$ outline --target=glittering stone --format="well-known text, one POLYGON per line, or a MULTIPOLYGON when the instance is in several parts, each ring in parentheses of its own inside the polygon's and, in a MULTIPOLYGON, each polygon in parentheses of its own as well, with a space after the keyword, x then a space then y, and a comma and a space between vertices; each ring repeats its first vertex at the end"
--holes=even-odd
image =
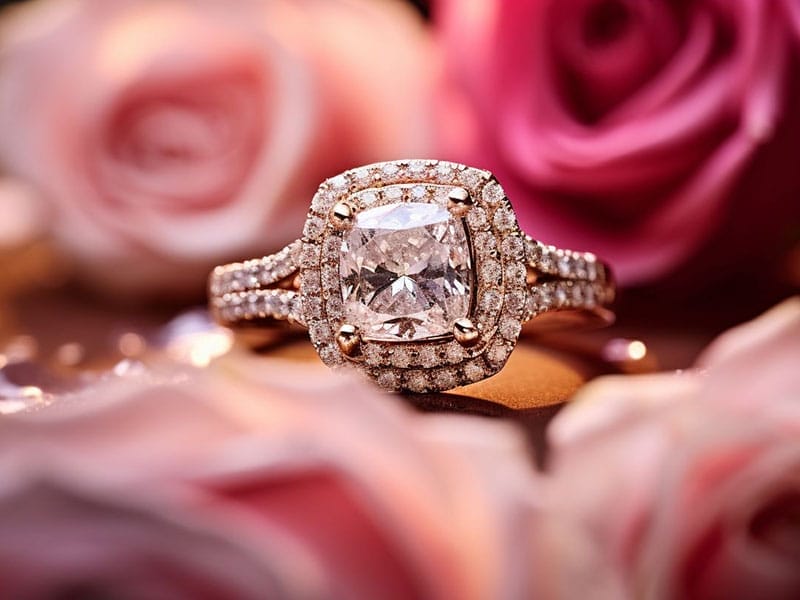
POLYGON ((362 211, 356 217, 353 227, 343 241, 340 257, 341 289, 345 307, 345 320, 360 329, 365 339, 397 340, 420 340, 450 333, 453 320, 468 315, 470 294, 473 284, 469 246, 463 224, 452 216, 446 208, 435 204, 410 202, 390 204, 362 211))
POLYGON ((421 371, 413 371, 407 374, 406 383, 406 387, 413 392, 425 392, 429 385, 429 381, 426 373, 421 371))
POLYGON ((316 239, 320 235, 324 228, 324 221, 319 217, 315 216, 311 216, 306 221, 303 232, 304 237, 311 239, 316 239))
POLYGON ((424 346, 419 349, 419 364, 425 367, 432 367, 437 365, 440 360, 438 354, 439 350, 439 346, 424 346))
POLYGON ((504 207, 497 210, 494 216, 494 226, 500 231, 510 231, 514 229, 515 219, 513 212, 508 208, 504 207))
POLYGON ((473 230, 478 230, 485 229, 488 225, 488 221, 486 213, 484 209, 478 207, 474 207, 467 213, 467 222, 473 230))
POLYGON ((434 377, 434 381, 438 389, 443 390, 448 390, 456 387, 457 383, 455 376, 450 371, 446 370, 442 370, 435 373, 434 377))
POLYGON ((503 241, 501 245, 502 252, 507 255, 507 256, 516 260, 522 260, 524 256, 524 245, 522 239, 516 236, 508 236, 503 241))
POLYGON ((343 309, 343 304, 341 298, 335 295, 329 298, 326 303, 326 310, 329 315, 340 315, 343 309))
POLYGON ((394 389, 398 387, 400 382, 399 376, 396 372, 392 371, 384 371, 377 377, 377 381, 378 385, 384 388, 389 389, 394 389))
POLYGON ((367 191, 360 194, 360 199, 363 204, 368 205, 375 203, 377 200, 377 194, 373 191, 367 191))
POLYGON ((332 187, 336 189, 342 189, 347 187, 348 183, 346 177, 342 174, 343 175, 338 175, 329 180, 332 187))
POLYGON ((331 337, 331 332, 329 327, 327 323, 323 321, 315 322, 309 325, 309 331, 311 338, 315 340, 328 339, 331 337))
POLYGON ((507 347, 500 344, 495 344, 489 348, 486 355, 487 359, 493 366, 497 367, 503 364, 507 358, 510 350, 507 347))
POLYGON ((464 365, 464 373, 467 378, 471 381, 477 381, 483 379, 485 376, 485 368, 477 361, 472 361, 464 365))
POLYGON ((483 191, 483 197, 486 202, 491 205, 499 204, 504 198, 505 194, 501 186, 495 180, 486 185, 483 191))
POLYGON ((465 351, 463 347, 456 343, 451 343, 447 348, 445 352, 446 360, 450 363, 455 363, 459 362, 463 360, 465 356, 465 351))
POLYGON ((502 297, 496 290, 487 290, 484 294, 480 301, 480 305, 482 309, 488 312, 499 310, 502 304, 502 297))
POLYGON ((495 284, 501 278, 501 266, 499 262, 492 259, 486 259, 481 265, 482 277, 490 284, 495 284))
POLYGON ((490 232, 480 231, 473 235, 473 243, 478 250, 483 253, 490 253, 496 249, 496 239, 490 232))
POLYGON ((414 358, 413 354, 409 349, 401 347, 396 347, 392 354, 392 362, 395 366, 400 367, 406 367, 410 366, 414 358))
POLYGON ((389 199, 397 199, 402 198, 403 192, 403 188, 396 186, 389 186, 384 192, 384 196, 389 199))
POLYGON ((516 340, 520 333, 521 329, 520 323, 516 319, 510 318, 504 318, 499 325, 500 334, 507 340, 516 340))

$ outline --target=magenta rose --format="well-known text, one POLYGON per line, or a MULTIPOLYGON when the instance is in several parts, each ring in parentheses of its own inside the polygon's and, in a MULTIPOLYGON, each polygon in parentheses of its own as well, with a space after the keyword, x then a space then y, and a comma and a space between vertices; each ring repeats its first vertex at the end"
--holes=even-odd
POLYGON ((330 2, 174 0, 144 1, 38 0, 5 12, 2 22, 3 50, 0 68, 0 157, 10 173, 38 185, 51 205, 54 240, 99 287, 134 293, 202 290, 207 271, 215 264, 275 250, 298 235, 314 189, 323 178, 359 163, 423 152, 429 146, 425 110, 430 70, 427 65, 428 37, 413 10, 397 2, 335 0, 330 2))
POLYGON ((531 598, 532 526, 538 482, 521 435, 508 425, 465 417, 416 415, 396 399, 312 365, 308 366, 235 354, 219 360, 204 371, 180 371, 169 365, 154 367, 147 374, 114 379, 34 413, 17 415, 0 421, 0 596, 7 598, 102 597, 127 598, 300 598, 429 600, 531 598))
POLYGON ((800 426, 800 299, 794 299, 770 311, 764 316, 721 337, 701 358, 696 369, 685 373, 605 378, 589 384, 554 422, 548 434, 553 445, 549 508, 553 559, 570 565, 569 580, 553 570, 548 584, 555 590, 569 589, 572 597, 734 599, 787 599, 800 597, 800 426), (595 582, 604 582, 607 597, 593 594, 595 582))
POLYGON ((434 12, 449 71, 444 100, 445 141, 451 152, 494 171, 501 177, 526 229, 550 243, 590 250, 610 260, 624 285, 641 284, 665 277, 681 267, 686 275, 712 280, 751 268, 764 269, 765 259, 785 251, 800 220, 800 179, 795 158, 800 150, 800 112, 785 110, 798 104, 800 73, 787 19, 778 2, 755 0, 692 0, 687 2, 616 0, 515 0, 508 2, 440 0, 434 12))

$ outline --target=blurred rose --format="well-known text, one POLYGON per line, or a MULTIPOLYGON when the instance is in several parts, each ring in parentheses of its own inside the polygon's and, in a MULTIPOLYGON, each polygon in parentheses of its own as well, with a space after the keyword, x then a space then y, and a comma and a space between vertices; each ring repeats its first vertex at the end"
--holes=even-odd
POLYGON ((192 598, 253 598, 510 599, 530 597, 531 517, 537 483, 520 435, 508 426, 465 417, 422 416, 409 412, 396 400, 317 368, 241 356, 225 358, 182 382, 169 369, 146 376, 152 381, 122 378, 39 412, 0 421, 0 588, 2 597, 67 597, 69 591, 89 591, 101 597, 192 598))
POLYGON ((502 4, 485 0, 440 0, 436 17, 451 74, 444 100, 450 151, 497 172, 518 209, 524 226, 547 242, 594 251, 613 262, 622 284, 637 284, 663 277, 680 266, 697 268, 684 276, 712 281, 753 266, 763 271, 765 257, 785 251, 793 228, 800 224, 799 179, 795 157, 800 151, 800 113, 784 114, 783 107, 796 105, 800 95, 789 96, 799 79, 785 18, 777 3, 757 0, 695 0, 688 2, 613 0, 516 0, 502 4))
POLYGON ((54 235, 101 286, 137 292, 201 289, 209 268, 215 264, 276 249, 299 234, 310 197, 322 178, 359 163, 423 152, 427 146, 428 41, 422 24, 410 8, 394 1, 334 0, 135 1, 43 0, 7 12, 2 28, 3 54, 0 66, 0 155, 10 171, 37 184, 52 202, 54 235))
MULTIPOLYGON (((616 580, 617 597, 720 599, 727 598, 800 598, 800 372, 797 367, 800 350, 800 299, 793 299, 764 316, 721 337, 700 360, 701 369, 683 374, 604 378, 586 387, 571 406, 556 418, 549 433, 554 445, 551 520, 587 534, 588 545, 575 544, 582 562, 571 582, 553 578, 552 583, 582 598, 580 582, 616 580)), ((572 539, 558 542, 567 554, 562 560, 574 566, 572 539)))

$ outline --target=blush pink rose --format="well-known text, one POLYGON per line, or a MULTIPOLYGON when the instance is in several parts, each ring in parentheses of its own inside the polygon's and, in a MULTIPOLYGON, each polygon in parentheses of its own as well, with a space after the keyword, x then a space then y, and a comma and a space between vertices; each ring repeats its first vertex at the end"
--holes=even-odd
POLYGON ((798 54, 778 2, 755 0, 692 0, 687 2, 618 0, 515 0, 508 2, 440 0, 434 12, 449 71, 445 96, 445 143, 450 152, 496 172, 516 206, 523 226, 549 243, 593 251, 611 261, 623 285, 643 284, 675 273, 680 266, 683 277, 714 281, 748 269, 764 270, 765 258, 785 252, 800 221, 800 179, 795 158, 800 150, 800 113, 792 109, 800 99, 798 54))
POLYGON ((675 374, 607 378, 588 385, 552 425, 549 435, 554 448, 551 466, 550 513, 555 533, 565 529, 577 535, 567 543, 556 541, 564 553, 562 560, 577 567, 571 582, 552 576, 550 583, 555 589, 570 589, 575 597, 586 597, 580 582, 609 581, 610 598, 787 599, 800 597, 800 372, 797 367, 800 350, 800 298, 779 306, 753 322, 725 334, 703 355, 696 370, 675 374), (575 565, 575 547, 583 563, 575 565))
POLYGON ((77 590, 103 597, 195 598, 497 599, 531 598, 531 527, 538 482, 521 435, 508 425, 455 416, 440 417, 414 414, 397 400, 321 368, 235 355, 220 359, 205 371, 176 371, 167 364, 144 375, 113 380, 40 411, 0 420, 0 597, 64 597, 77 590))
POLYGON ((2 23, 3 51, 0 66, 0 157, 11 174, 37 184, 51 204, 53 237, 101 287, 136 293, 202 290, 208 270, 217 263, 273 251, 298 236, 314 189, 323 178, 359 163, 425 152, 430 142, 425 108, 430 85, 427 34, 414 11, 399 2, 362 0, 235 0, 231 1, 39 0, 6 12, 2 23))

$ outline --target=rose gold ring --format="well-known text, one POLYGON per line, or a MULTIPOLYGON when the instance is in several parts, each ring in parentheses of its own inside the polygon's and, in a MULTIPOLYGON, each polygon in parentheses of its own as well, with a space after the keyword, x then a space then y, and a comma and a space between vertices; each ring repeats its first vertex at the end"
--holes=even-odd
POLYGON ((606 307, 614 300, 615 288, 608 268, 591 253, 565 250, 542 244, 521 232, 513 208, 497 180, 489 172, 459 164, 433 160, 400 160, 359 167, 324 181, 313 198, 301 238, 273 255, 214 268, 209 281, 210 309, 217 320, 227 326, 266 325, 279 319, 307 327, 310 339, 323 362, 332 368, 356 367, 384 388, 417 392, 443 391, 490 377, 501 370, 515 346, 523 324, 551 311, 586 311, 609 321, 614 317, 606 307))

